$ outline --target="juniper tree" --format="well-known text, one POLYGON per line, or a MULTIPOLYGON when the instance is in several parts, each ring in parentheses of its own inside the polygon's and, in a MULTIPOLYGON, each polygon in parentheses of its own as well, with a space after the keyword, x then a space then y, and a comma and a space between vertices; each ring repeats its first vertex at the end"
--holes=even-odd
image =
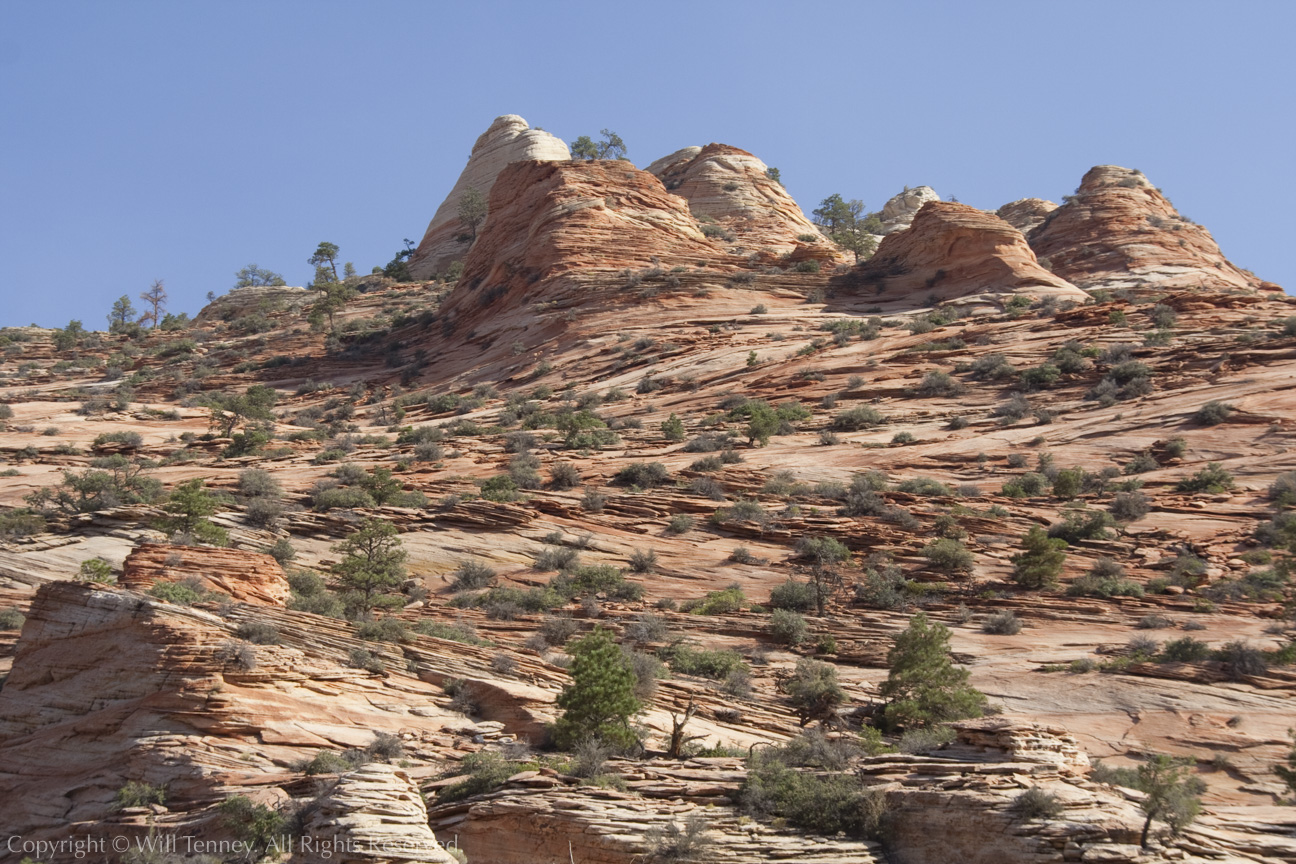
POLYGON ((912 617, 906 630, 898 634, 888 656, 889 675, 880 688, 880 695, 887 700, 884 716, 887 726, 909 728, 937 725, 954 720, 979 716, 984 713, 987 697, 967 683, 969 675, 967 670, 954 666, 949 655, 950 630, 938 622, 929 622, 924 612, 919 612, 912 617))
POLYGON ((402 550, 396 527, 391 523, 375 518, 365 520, 356 531, 341 543, 332 547, 334 552, 343 555, 342 559, 332 567, 332 571, 348 594, 348 604, 357 615, 366 615, 375 605, 394 605, 400 598, 392 598, 393 602, 382 602, 380 595, 388 593, 402 583, 406 575, 405 562, 408 553, 402 550))
POLYGON ((564 712, 552 729, 554 741, 560 748, 569 749, 585 739, 596 738, 605 743, 624 748, 633 746, 638 740, 629 720, 643 708, 634 694, 636 680, 626 655, 615 642, 610 631, 597 627, 593 632, 574 643, 570 648, 572 659, 570 670, 572 681, 559 696, 556 703, 564 712))

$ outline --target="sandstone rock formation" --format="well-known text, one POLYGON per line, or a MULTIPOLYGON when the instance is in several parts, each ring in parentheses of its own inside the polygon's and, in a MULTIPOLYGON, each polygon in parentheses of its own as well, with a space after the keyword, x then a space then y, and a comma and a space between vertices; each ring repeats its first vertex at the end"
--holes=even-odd
POLYGON ((1088 170, 1075 194, 1031 231, 1028 242, 1053 273, 1083 288, 1150 288, 1160 291, 1185 288, 1250 290, 1261 287, 1261 280, 1241 270, 1227 260, 1206 228, 1183 217, 1169 200, 1140 172, 1105 164, 1088 170))
POLYGON ((469 250, 469 242, 456 239, 465 232, 458 215, 459 202, 466 191, 473 188, 489 201, 498 175, 509 164, 521 161, 565 161, 571 158, 568 146, 561 140, 543 130, 531 128, 524 119, 516 115, 504 115, 496 118, 474 144, 469 160, 452 189, 436 211, 409 263, 410 271, 415 278, 429 278, 443 272, 450 263, 464 260, 469 250))
POLYGON ((834 285, 883 302, 899 299, 942 302, 976 295, 1024 293, 1033 296, 1054 296, 1082 301, 1088 298, 1082 291, 1040 267, 1021 233, 994 214, 957 203, 933 201, 923 205, 908 230, 887 235, 872 258, 832 281, 834 285))
POLYGON ((1026 235, 1045 220, 1049 214, 1058 207, 1057 203, 1037 198, 1024 198, 1005 204, 996 211, 996 215, 1026 235))
POLYGON ((289 586, 277 561, 269 555, 241 550, 200 546, 183 546, 160 543, 142 543, 126 557, 119 583, 124 587, 145 591, 158 581, 178 582, 192 579, 198 581, 207 592, 220 592, 238 602, 284 605, 289 595, 289 586))
POLYGON ((696 216, 709 218, 734 232, 739 241, 759 248, 771 262, 800 247, 817 252, 822 261, 847 260, 823 241, 798 239, 805 236, 820 237, 819 229, 805 215, 781 184, 768 176, 768 166, 754 155, 738 148, 713 142, 702 148, 689 147, 656 161, 645 170, 661 179, 667 190, 687 200, 690 211, 696 216))
POLYGON ((319 802, 306 825, 305 836, 310 838, 311 844, 293 856, 293 862, 337 862, 341 864, 378 864, 382 862, 409 862, 413 864, 452 864, 455 860, 439 843, 428 825, 427 811, 417 787, 407 772, 385 764, 371 763, 341 777, 338 782, 319 802))
POLYGON ((589 285, 597 280, 614 283, 614 274, 626 272, 619 289, 633 289, 634 271, 651 270, 654 280, 670 279, 665 271, 676 266, 690 268, 724 256, 723 247, 703 234, 683 198, 668 193, 656 177, 618 160, 577 162, 517 162, 502 170, 491 194, 489 217, 467 260, 461 280, 442 306, 442 317, 454 318, 460 327, 489 317, 494 328, 503 323, 500 316, 523 315, 527 303, 574 300, 573 288, 581 291, 580 300, 587 310, 609 300, 626 301, 627 290, 593 292, 589 285))
POLYGON ((299 309, 311 302, 313 292, 305 288, 288 286, 250 286, 234 289, 216 298, 201 309, 195 319, 197 323, 208 324, 229 320, 262 311, 299 309))
POLYGON ((941 200, 938 194, 930 187, 925 185, 906 189, 889 199, 882 209, 880 217, 883 225, 883 235, 887 235, 908 229, 919 211, 927 203, 941 200))

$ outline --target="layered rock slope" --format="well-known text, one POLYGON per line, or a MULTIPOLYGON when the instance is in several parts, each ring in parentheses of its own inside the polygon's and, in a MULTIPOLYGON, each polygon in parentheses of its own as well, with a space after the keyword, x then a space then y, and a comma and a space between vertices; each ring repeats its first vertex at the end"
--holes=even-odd
POLYGON ((932 304, 986 295, 1011 295, 1019 292, 1036 297, 1051 296, 1081 302, 1088 298, 1084 292, 1041 267, 1020 232, 996 215, 957 203, 932 201, 923 205, 907 230, 887 235, 872 258, 832 282, 841 288, 882 303, 901 299, 932 304))
POLYGON ((690 211, 732 231, 741 242, 759 250, 767 264, 801 249, 803 257, 812 250, 824 261, 843 261, 847 258, 823 241, 814 240, 820 236, 819 228, 810 221, 780 183, 770 177, 768 166, 751 153, 728 145, 713 143, 701 148, 689 147, 656 161, 645 170, 659 178, 667 190, 687 200, 690 211))
POLYGON ((126 557, 119 583, 125 587, 146 591, 158 581, 175 582, 193 582, 201 591, 218 592, 238 602, 251 602, 283 606, 289 596, 289 587, 279 563, 271 556, 243 550, 153 543, 141 543, 126 557))
POLYGON ((1141 172, 1104 164, 1088 170, 1075 194, 1029 233, 1030 246, 1054 274, 1083 288, 1146 288, 1160 291, 1183 289, 1218 290, 1248 290, 1273 286, 1240 269, 1226 259, 1207 229, 1181 215, 1174 206, 1141 172))
POLYGON ((495 119, 491 125, 475 142, 468 162, 454 186, 435 213, 409 262, 410 272, 417 278, 429 278, 443 272, 453 261, 461 261, 466 257, 470 243, 460 237, 467 232, 459 219, 459 203, 469 189, 475 190, 489 201, 496 178, 507 165, 521 161, 563 161, 571 158, 568 146, 561 140, 543 130, 531 128, 524 119, 516 115, 503 115, 495 119))

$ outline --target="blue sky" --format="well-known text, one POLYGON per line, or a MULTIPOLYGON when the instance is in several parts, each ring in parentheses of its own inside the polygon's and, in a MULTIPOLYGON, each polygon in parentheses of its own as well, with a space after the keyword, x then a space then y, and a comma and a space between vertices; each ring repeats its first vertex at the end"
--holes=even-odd
POLYGON ((237 2, 95 2, 0 0, 0 325, 63 325, 72 317, 99 329, 113 300, 164 278, 174 311, 197 312, 208 291, 228 291, 237 269, 253 261, 303 285, 313 273, 306 260, 320 240, 334 241, 362 273, 389 260, 407 236, 416 241, 457 176, 477 135, 499 114, 515 113, 567 140, 608 127, 621 134, 638 166, 683 146, 718 141, 748 149, 781 170, 784 182, 807 212, 834 191, 876 208, 905 185, 930 184, 941 194, 990 210, 1019 197, 1069 195, 1089 166, 1110 162, 1143 170, 1187 216, 1208 226, 1233 262, 1296 289, 1296 266, 1290 257, 1296 177, 1293 153, 1296 5, 1288 2, 1156 2, 683 2, 609 4, 545 2, 237 2))

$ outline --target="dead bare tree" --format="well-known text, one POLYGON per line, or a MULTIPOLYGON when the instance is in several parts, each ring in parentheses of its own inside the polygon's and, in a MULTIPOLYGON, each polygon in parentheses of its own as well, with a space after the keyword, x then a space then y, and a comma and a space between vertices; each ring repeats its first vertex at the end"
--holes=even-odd
POLYGON ((161 316, 165 309, 167 294, 163 280, 154 280, 149 290, 140 294, 139 298, 149 305, 150 309, 144 312, 140 319, 140 323, 148 322, 150 327, 157 327, 161 320, 161 316))
POLYGON ((696 712, 693 696, 690 695, 688 703, 682 717, 670 712, 672 723, 672 730, 670 744, 667 753, 667 757, 677 759, 682 758, 683 749, 691 742, 706 737, 702 735, 685 736, 685 728, 696 712))

